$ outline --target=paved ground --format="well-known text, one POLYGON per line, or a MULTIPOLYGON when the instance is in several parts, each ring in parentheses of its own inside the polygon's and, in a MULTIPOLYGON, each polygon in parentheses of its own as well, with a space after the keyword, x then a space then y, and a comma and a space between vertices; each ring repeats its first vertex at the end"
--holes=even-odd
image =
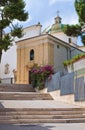
MULTIPOLYGON (((33 101, 31 100, 32 101, 28 100, 30 101, 22 100, 24 101, 18 100, 19 101, 9 100, 0 100, 0 108, 5 108, 3 107, 8 108, 71 108, 80 107, 75 105, 74 105, 66 103, 65 103, 58 101, 50 101, 44 100, 46 101, 36 100, 38 101, 34 100, 33 101)), ((48 123, 50 124, 36 124, 20 125, 0 125, 0 130, 85 130, 85 123, 72 123, 68 124, 70 123, 66 124, 67 123, 63 124, 53 123, 54 124, 48 123)))
POLYGON ((66 103, 58 101, 50 100, 28 100, 30 101, 22 100, 15 100, 17 101, 13 100, 0 100, 0 108, 4 108, 2 107, 7 108, 72 108, 79 107, 79 106, 66 103))
POLYGON ((77 124, 73 123, 74 124, 41 124, 37 125, 39 124, 24 125, 0 125, 0 130, 85 130, 85 123, 81 123, 77 124))

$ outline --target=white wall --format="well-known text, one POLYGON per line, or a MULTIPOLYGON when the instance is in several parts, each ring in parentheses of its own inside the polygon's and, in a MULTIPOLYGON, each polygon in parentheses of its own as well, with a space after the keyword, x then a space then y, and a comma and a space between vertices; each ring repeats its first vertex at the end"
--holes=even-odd
POLYGON ((74 63, 74 71, 75 71, 85 68, 85 57, 84 59, 80 59, 80 60, 74 63))
POLYGON ((12 47, 11 46, 9 50, 6 51, 8 52, 5 52, 3 51, 1 62, 0 67, 0 78, 6 78, 13 77, 13 69, 16 69, 16 64, 17 66, 16 59, 17 56, 16 51, 16 44, 14 43, 12 47), (5 69, 5 65, 8 64, 9 64, 9 72, 10 70, 9 74, 4 74, 5 69))
POLYGON ((41 27, 43 27, 39 24, 31 26, 30 26, 26 28, 23 29, 23 34, 24 34, 22 38, 18 39, 19 38, 15 39, 18 41, 19 40, 23 40, 24 39, 33 37, 41 35, 41 27))
POLYGON ((81 46, 81 47, 78 48, 85 52, 85 46, 81 46))
POLYGON ((67 50, 64 46, 60 45, 59 44, 59 48, 57 48, 57 44, 58 46, 57 42, 54 46, 54 66, 57 72, 58 71, 60 70, 60 72, 63 68, 63 61, 67 60, 67 50))
POLYGON ((68 65, 67 68, 69 73, 81 70, 84 70, 83 73, 85 72, 85 58, 83 58, 73 63, 73 65, 68 65))
MULTIPOLYGON (((9 78, 14 77, 13 73, 13 69, 17 70, 17 52, 16 51, 17 47, 15 43, 12 44, 14 45, 10 47, 10 49, 5 52, 3 50, 2 59, 0 65, 0 78, 3 78, 1 79, 5 78, 9 78), (5 65, 8 64, 9 64, 9 72, 10 70, 9 74, 4 74, 5 69, 5 65)), ((23 30, 24 36, 20 39, 16 38, 15 41, 24 39, 29 38, 36 36, 39 36, 41 33, 41 27, 43 27, 39 24, 38 24, 36 25, 35 25, 28 27, 24 29, 23 30)))
POLYGON ((65 34, 62 32, 59 32, 51 34, 52 35, 68 43, 69 43, 69 40, 67 39, 71 38, 71 42, 76 44, 77 42, 77 37, 70 37, 65 34))

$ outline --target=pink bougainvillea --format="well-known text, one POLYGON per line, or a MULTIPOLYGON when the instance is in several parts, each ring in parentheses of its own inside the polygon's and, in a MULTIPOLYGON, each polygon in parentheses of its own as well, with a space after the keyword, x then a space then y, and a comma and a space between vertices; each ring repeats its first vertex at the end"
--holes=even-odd
POLYGON ((31 80, 33 87, 38 87, 40 90, 43 86, 44 88, 44 86, 46 79, 51 80, 52 76, 53 73, 54 75, 54 67, 50 65, 47 65, 43 66, 39 67, 41 66, 34 66, 31 70, 31 80))

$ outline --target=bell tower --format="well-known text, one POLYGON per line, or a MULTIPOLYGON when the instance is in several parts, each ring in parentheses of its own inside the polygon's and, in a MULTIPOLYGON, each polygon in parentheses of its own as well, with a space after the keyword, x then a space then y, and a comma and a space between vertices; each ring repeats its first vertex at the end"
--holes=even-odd
POLYGON ((57 11, 57 16, 54 18, 55 22, 52 26, 51 29, 50 33, 53 34, 51 33, 61 32, 62 28, 61 30, 61 20, 62 20, 60 16, 59 15, 59 11, 57 11))
POLYGON ((57 11, 57 17, 55 17, 55 24, 61 24, 61 20, 62 20, 60 16, 59 18, 59 11, 57 11))

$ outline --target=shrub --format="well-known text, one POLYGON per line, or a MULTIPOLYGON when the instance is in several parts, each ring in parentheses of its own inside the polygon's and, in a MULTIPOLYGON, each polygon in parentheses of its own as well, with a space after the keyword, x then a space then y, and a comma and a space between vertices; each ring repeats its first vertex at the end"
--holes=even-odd
POLYGON ((64 66, 72 65, 74 62, 84 57, 85 57, 85 53, 80 53, 82 54, 79 54, 73 57, 73 58, 69 60, 65 60, 63 63, 64 66))
POLYGON ((44 87, 46 79, 51 79, 51 75, 54 73, 54 69, 53 66, 49 65, 45 65, 45 66, 40 67, 42 66, 34 66, 31 70, 31 81, 32 85, 35 89, 36 86, 38 89, 42 89, 44 87))

